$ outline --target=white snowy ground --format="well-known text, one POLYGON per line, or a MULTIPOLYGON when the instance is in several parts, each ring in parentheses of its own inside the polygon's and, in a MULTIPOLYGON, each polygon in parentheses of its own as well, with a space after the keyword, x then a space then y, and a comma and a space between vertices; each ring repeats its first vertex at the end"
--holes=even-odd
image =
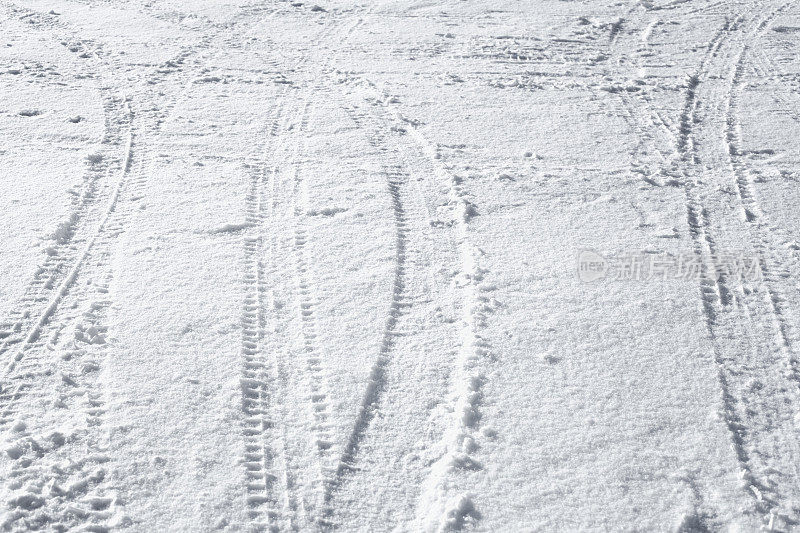
POLYGON ((800 530, 800 5, 784 1, 692 0, 617 1, 395 0, 382 2, 241 0, 2 0, 0 18, 0 529, 12 531, 258 531, 614 530, 635 531, 800 530), (701 268, 693 276, 581 282, 576 257, 583 248, 611 257, 686 258, 701 268), (756 259, 756 275, 715 274, 718 256, 735 251, 756 259))

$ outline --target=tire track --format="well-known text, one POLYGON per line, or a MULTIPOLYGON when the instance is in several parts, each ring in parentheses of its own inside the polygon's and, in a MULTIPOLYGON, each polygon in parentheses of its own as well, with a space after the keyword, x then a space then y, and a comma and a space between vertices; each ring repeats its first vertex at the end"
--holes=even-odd
MULTIPOLYGON (((244 450, 243 461, 250 528, 256 531, 298 530, 295 474, 287 445, 288 437, 285 423, 289 418, 286 407, 279 399, 285 395, 287 378, 285 361, 276 347, 271 350, 267 340, 270 285, 268 278, 276 274, 277 235, 270 229, 279 225, 275 222, 276 178, 283 166, 285 136, 299 123, 298 134, 306 131, 309 103, 296 109, 294 116, 284 116, 287 106, 285 100, 290 91, 287 87, 275 98, 280 102, 270 126, 265 130, 265 146, 256 163, 250 165, 251 186, 246 198, 246 222, 249 234, 244 237, 243 281, 244 291, 242 318, 242 347, 243 367, 241 376, 244 450)), ((323 36, 332 30, 327 26, 322 32, 323 36)))
MULTIPOLYGON (((81 253, 79 244, 84 233, 97 223, 97 206, 103 201, 102 190, 103 181, 113 178, 125 156, 126 130, 130 121, 130 114, 124 99, 111 94, 98 83, 96 88, 103 100, 104 122, 104 131, 99 150, 90 156, 80 193, 73 199, 69 216, 58 227, 53 235, 53 244, 46 249, 47 256, 30 281, 21 300, 0 326, 0 358, 7 353, 16 352, 38 331, 43 315, 48 314, 49 304, 58 292, 81 253), (121 149, 123 153, 121 158, 115 153, 121 149)), ((54 21, 34 11, 22 9, 11 5, 12 16, 21 21, 25 21, 41 31, 53 33, 54 21)), ((95 69, 102 77, 109 77, 103 62, 97 61, 96 50, 73 44, 69 48, 74 52, 95 60, 95 69)))
MULTIPOLYGON (((23 357, 27 349, 38 339, 43 329, 74 282, 81 268, 89 255, 99 236, 105 229, 114 210, 128 175, 132 158, 133 138, 132 130, 128 128, 121 167, 112 194, 104 211, 93 233, 77 256, 75 262, 69 270, 66 276, 53 292, 53 296, 49 300, 43 311, 36 316, 4 369, 4 374, 7 375, 15 369, 16 365, 23 357)), ((131 116, 130 108, 126 101, 124 105, 127 115, 131 116)))
MULTIPOLYGON (((272 405, 272 414, 278 422, 273 437, 275 462, 272 468, 283 492, 280 504, 283 509, 282 529, 296 531, 311 528, 316 524, 316 508, 322 496, 314 496, 315 492, 321 494, 324 466, 316 442, 320 440, 321 432, 314 432, 314 444, 299 447, 289 429, 289 424, 301 418, 307 418, 315 424, 315 403, 312 399, 314 384, 313 378, 309 378, 309 365, 319 367, 309 362, 310 355, 302 348, 298 351, 306 357, 304 361, 295 361, 291 349, 276 339, 270 341, 264 337, 264 349, 272 352, 271 392, 276 401, 272 405), (302 468, 306 452, 313 455, 315 473, 307 483, 302 468), (291 403, 292 393, 307 401, 303 405, 291 403), (300 381, 300 390, 293 390, 294 379, 300 381)), ((267 197, 262 205, 266 224, 259 234, 260 239, 269 238, 269 246, 264 245, 264 253, 269 252, 265 276, 276 279, 286 270, 296 286, 293 292, 297 295, 299 260, 294 223, 295 213, 294 198, 292 194, 297 183, 293 174, 299 156, 301 141, 287 141, 279 143, 282 150, 276 149, 265 187, 267 197), (280 264, 277 260, 282 256, 295 258, 288 265, 280 264), (288 205, 288 212, 281 211, 280 207, 288 205), (281 235, 279 229, 284 229, 288 235, 281 235)), ((302 336, 308 332, 308 324, 303 324, 301 300, 298 295, 297 312, 283 317, 283 303, 278 294, 283 287, 277 283, 268 285, 260 307, 267 321, 266 312, 271 312, 271 337, 283 337, 282 328, 298 328, 302 336)), ((287 120, 284 131, 300 137, 307 131, 312 103, 309 96, 298 98, 297 109, 293 117, 287 120)))
MULTIPOLYGON (((324 354, 317 341, 319 334, 315 317, 317 310, 318 298, 314 290, 313 274, 309 266, 309 252, 306 247, 309 236, 304 214, 308 211, 309 190, 296 154, 291 170, 291 178, 293 182, 293 249, 295 261, 294 281, 297 298, 297 319, 300 326, 301 340, 300 350, 306 369, 302 377, 309 402, 311 426, 313 437, 312 450, 317 457, 318 473, 303 497, 304 510, 308 521, 323 527, 330 527, 329 518, 332 512, 324 499, 334 476, 332 447, 334 442, 331 424, 330 399, 325 368, 323 364, 324 354)), ((300 132, 308 132, 311 104, 310 100, 305 105, 300 123, 300 132)), ((299 147, 300 153, 304 153, 304 147, 299 147)))
MULTIPOLYGON (((275 141, 252 167, 251 187, 246 199, 248 234, 244 239, 244 268, 243 281, 245 289, 242 317, 242 347, 243 365, 241 383, 242 391, 245 485, 250 527, 254 530, 296 530, 322 523, 324 494, 329 461, 327 457, 334 439, 330 431, 326 384, 322 363, 322 353, 316 346, 316 325, 313 318, 316 305, 310 271, 304 248, 307 238, 306 230, 297 221, 299 208, 296 204, 291 215, 296 224, 293 236, 294 275, 299 304, 299 319, 305 364, 300 376, 307 391, 314 438, 313 452, 316 457, 317 473, 304 490, 299 483, 286 422, 291 419, 285 403, 279 400, 286 392, 292 365, 285 360, 280 346, 271 347, 266 339, 270 289, 267 278, 276 275, 278 268, 276 262, 278 243, 277 232, 267 230, 286 224, 276 220, 276 177, 282 173, 285 166, 291 166, 295 175, 291 180, 295 189, 301 183, 296 166, 303 143, 297 143, 286 161, 282 161, 286 134, 303 135, 308 131, 312 103, 311 94, 296 97, 300 103, 293 117, 281 120, 286 98, 293 90, 291 84, 285 84, 277 98, 281 101, 277 115, 266 133, 268 138, 275 141), (271 169, 266 171, 266 163, 271 160, 271 169)), ((325 25, 316 40, 324 44, 339 25, 336 20, 325 25)), ((345 41, 362 20, 358 19, 337 38, 345 41)), ((296 73, 311 57, 306 52, 290 70, 296 73)), ((280 321, 278 317, 272 317, 276 328, 280 321)), ((277 72, 277 61, 269 61, 277 72)), ((296 190, 292 202, 298 200, 296 190)))
MULTIPOLYGON (((268 355, 264 339, 267 326, 267 307, 265 299, 268 293, 267 268, 264 258, 266 238, 264 234, 268 214, 267 181, 274 196, 274 177, 279 165, 270 171, 266 170, 268 157, 278 153, 283 143, 279 137, 284 133, 289 119, 284 119, 285 98, 290 90, 289 85, 283 85, 284 89, 275 97, 279 102, 274 119, 264 133, 266 152, 258 155, 255 161, 246 164, 251 175, 251 186, 245 200, 247 234, 243 239, 243 281, 244 295, 241 320, 242 330, 241 345, 242 367, 240 381, 241 393, 243 453, 242 458, 245 498, 250 529, 256 531, 273 531, 283 529, 298 530, 292 514, 297 510, 292 496, 293 486, 289 457, 285 444, 286 437, 284 424, 275 422, 276 417, 286 420, 285 409, 275 401, 279 396, 275 391, 281 371, 280 362, 268 355), (276 427, 283 427, 283 435, 276 431, 276 427), (282 464, 283 476, 275 474, 281 469, 282 464)), ((223 41, 190 76, 179 98, 186 99, 193 84, 209 71, 201 65, 209 63, 224 51, 237 49, 253 30, 246 28, 238 32, 228 32, 229 24, 218 27, 216 34, 204 37, 204 49, 209 50, 219 36, 223 41)), ((273 56, 264 59, 276 72, 279 66, 273 56)), ((320 33, 319 39, 324 38, 333 28, 329 23, 320 33)), ((159 127, 167 120, 168 111, 158 121, 159 127)), ((307 58, 303 57, 295 68, 300 66, 307 58)))
MULTIPOLYGON (((750 47, 747 43, 738 55, 730 77, 730 87, 725 105, 725 139, 730 170, 735 183, 742 212, 742 217, 748 228, 763 280, 764 296, 771 315, 775 335, 786 366, 785 373, 794 382, 800 394, 800 364, 792 347, 797 337, 791 320, 786 317, 792 316, 789 308, 792 302, 781 292, 779 279, 800 278, 800 263, 785 239, 775 240, 783 232, 769 221, 760 204, 755 190, 752 176, 742 150, 742 127, 739 109, 739 101, 743 88, 743 76, 746 68, 750 47)), ((769 13, 752 32, 750 42, 768 26, 769 22, 793 3, 786 3, 769 13)))
POLYGON ((279 391, 285 382, 285 363, 276 352, 269 356, 266 338, 267 334, 270 284, 267 276, 274 275, 275 241, 271 240, 269 257, 265 257, 267 253, 267 237, 275 234, 268 231, 268 222, 274 219, 274 209, 269 205, 275 198, 275 176, 280 170, 280 164, 276 160, 268 171, 266 161, 277 159, 284 144, 283 137, 291 120, 283 116, 287 91, 285 89, 278 97, 280 103, 270 126, 264 134, 275 143, 268 145, 262 161, 251 166, 252 182, 246 201, 246 223, 256 231, 244 238, 244 295, 242 319, 242 347, 243 365, 241 382, 242 394, 244 452, 243 463, 245 469, 247 500, 251 528, 258 531, 297 530, 295 518, 294 484, 286 445, 285 408, 278 399, 283 396, 279 391))
MULTIPOLYGON (((363 22, 363 18, 355 14, 354 21, 338 34, 334 33, 339 25, 335 20, 324 27, 318 40, 323 45, 331 35, 336 39, 337 51, 314 68, 312 73, 316 88, 296 98, 302 102, 298 122, 290 127, 295 135, 303 136, 282 166, 290 167, 287 184, 292 192, 290 203, 291 252, 294 257, 293 276, 297 306, 295 318, 301 337, 300 351, 304 363, 299 376, 305 391, 313 440, 309 451, 315 456, 316 472, 302 487, 298 473, 293 471, 285 427, 282 439, 285 497, 285 507, 290 515, 287 524, 290 529, 307 528, 328 528, 334 526, 331 522, 332 511, 326 501, 335 473, 333 447, 335 440, 332 430, 330 400, 323 351, 318 345, 319 334, 315 317, 318 301, 314 288, 313 273, 310 266, 307 245, 310 237, 305 222, 309 195, 300 157, 304 152, 313 106, 313 97, 317 96, 327 76, 324 72, 325 66, 333 64, 343 45, 363 22)), ((276 353, 276 379, 278 383, 287 383, 291 365, 283 361, 279 349, 276 353)), ((272 216, 274 221, 275 193, 275 178, 281 171, 281 165, 276 165, 270 181, 273 198, 272 216)), ((292 70, 296 72, 312 58, 306 53, 292 70)), ((277 237, 273 234, 271 245, 273 261, 276 255, 277 237)), ((288 414, 284 405, 279 411, 286 421, 288 414)))
MULTIPOLYGON (((386 369, 390 363, 395 340, 395 330, 409 299, 407 294, 406 253, 408 246, 408 219, 404 205, 405 190, 408 186, 408 177, 399 165, 388 166, 384 164, 383 173, 386 179, 386 191, 389 195, 392 209, 391 217, 395 226, 394 260, 395 264, 388 315, 384 326, 378 355, 369 372, 368 383, 351 433, 347 440, 337 471, 337 478, 341 477, 346 469, 353 468, 360 442, 369 426, 386 385, 385 380, 386 369)), ((367 117, 349 106, 344 110, 359 129, 365 130, 367 117)), ((369 143, 373 149, 381 150, 386 141, 379 131, 370 136, 369 143)))
POLYGON ((456 246, 460 271, 457 282, 460 318, 459 344, 456 352, 450 386, 451 418, 438 444, 441 454, 433 463, 424 479, 414 518, 406 527, 416 530, 458 529, 477 522, 481 516, 472 494, 467 492, 452 494, 451 481, 456 475, 484 469, 475 456, 484 437, 480 430, 483 418, 480 408, 483 398, 483 388, 487 381, 488 365, 494 357, 490 343, 483 332, 491 309, 486 291, 491 289, 483 284, 488 272, 482 265, 483 252, 470 242, 470 221, 477 213, 477 208, 470 200, 460 178, 438 158, 436 148, 420 131, 417 123, 404 117, 396 108, 397 100, 367 79, 361 79, 376 93, 378 102, 384 102, 397 127, 406 132, 411 141, 402 144, 403 153, 410 158, 422 158, 432 169, 437 182, 447 187, 451 219, 449 223, 456 246))
MULTIPOLYGON (((722 371, 728 374, 724 379, 729 424, 736 444, 737 455, 744 468, 743 480, 746 488, 754 499, 754 512, 762 516, 765 523, 772 527, 777 521, 790 526, 798 522, 796 513, 785 504, 787 484, 796 485, 798 476, 797 461, 800 455, 796 440, 797 430, 795 426, 798 398, 796 393, 783 398, 794 406, 784 417, 791 435, 781 435, 778 441, 769 421, 755 419, 752 415, 753 406, 760 405, 760 398, 745 393, 743 384, 736 382, 737 367, 742 364, 728 357, 738 350, 732 346, 725 354, 721 353, 715 356, 722 371), (792 456, 793 472, 781 472, 781 477, 789 476, 795 478, 781 481, 769 472, 772 468, 770 457, 792 456), (738 398, 744 399, 750 407, 747 411, 735 408, 738 398), (761 454, 748 452, 754 448, 762 450, 761 454), (736 399, 730 395, 735 391, 736 399), (769 438, 765 441, 762 434, 769 438)), ((727 144, 727 154, 743 209, 743 219, 751 226, 760 211, 742 164, 737 160, 739 135, 737 128, 738 118, 733 116, 737 97, 737 88, 743 68, 743 59, 754 34, 760 31, 789 4, 784 4, 755 19, 742 29, 742 42, 737 53, 730 54, 732 64, 729 75, 723 70, 721 78, 727 79, 721 108, 717 113, 723 113, 724 140, 727 144)), ((760 288, 769 303, 766 312, 775 331, 766 338, 774 337, 789 369, 789 377, 797 383, 797 368, 790 348, 783 308, 773 286, 774 278, 766 261, 769 246, 763 234, 752 239, 753 250, 758 261, 762 277, 760 288)), ((729 341, 733 325, 726 325, 713 313, 719 313, 729 320, 736 320, 726 308, 732 304, 731 283, 718 273, 717 280, 718 304, 705 293, 710 331, 717 347, 729 341)), ((742 314, 752 321, 753 311, 761 307, 742 291, 737 297, 736 303, 739 308, 739 324, 743 324, 742 314)), ((713 245, 708 218, 704 216, 701 224, 694 224, 690 213, 690 225, 702 229, 706 240, 713 245)), ((757 351, 759 342, 751 342, 751 350, 757 351)), ((786 392, 776 392, 774 398, 785 396, 786 392)), ((700 199, 689 199, 698 205, 700 199)), ((710 252, 716 255, 717 251, 710 247, 710 252)), ((767 365, 776 364, 770 360, 767 365)))
MULTIPOLYGON (((297 489, 297 477, 295 472, 294 459, 289 452, 289 431, 287 421, 290 420, 286 400, 274 402, 274 415, 278 422, 276 461, 280 463, 274 469, 282 473, 280 478, 283 497, 282 506, 285 512, 284 531, 300 531, 297 521, 298 507, 296 495, 297 489)), ((287 398, 289 380, 285 353, 280 346, 271 347, 274 354, 273 395, 277 398, 287 398)), ((278 193, 276 185, 277 178, 281 171, 281 162, 277 159, 269 175, 268 186, 268 213, 266 217, 270 224, 270 228, 279 227, 276 223, 278 215, 278 193)), ((267 275, 276 280, 279 269, 276 259, 280 245, 278 231, 269 231, 269 267, 267 275)), ((273 309, 271 332, 277 336, 280 322, 273 309)), ((269 286, 266 296, 275 308, 276 297, 274 286, 269 286)), ((261 309, 266 311, 266 306, 261 309)))
MULTIPOLYGON (((103 198, 98 189, 97 176, 105 167, 103 161, 110 158, 100 155, 91 161, 93 178, 86 182, 77 207, 70 217, 69 225, 62 228, 57 236, 57 246, 48 251, 50 256, 44 266, 40 268, 26 295, 28 306, 14 312, 21 317, 6 330, 0 333, 0 355, 12 348, 16 348, 6 368, 6 374, 14 370, 16 363, 36 340, 72 284, 95 241, 114 210, 120 193, 125 185, 131 164, 134 133, 133 114, 127 97, 108 96, 104 106, 106 113, 106 131, 102 143, 113 147, 121 145, 123 149, 116 184, 107 185, 108 204, 105 210, 97 213, 91 212, 97 202, 91 203, 94 198, 103 198), (76 228, 85 219, 83 226, 94 225, 94 234, 87 237, 88 243, 82 250, 77 244, 81 236, 88 228, 76 228), (45 306, 41 312, 33 309, 34 305, 45 306), (116 114, 121 116, 113 121, 109 118, 116 114), (113 108, 120 108, 121 112, 113 113, 113 108)), ((51 16, 32 11, 15 8, 25 13, 25 17, 37 19, 37 25, 42 26, 57 40, 67 43, 76 39, 69 37, 63 38, 56 34, 56 28, 63 32, 69 32, 51 16)), ((97 48, 86 48, 84 42, 78 40, 79 44, 70 45, 74 50, 94 60, 109 79, 112 67, 100 56, 97 48)), ((157 131, 180 99, 185 98, 194 79, 190 78, 180 96, 155 113, 157 131)), ((185 52, 166 64, 173 66, 181 65, 188 56, 185 52)), ((136 188, 141 187, 142 181, 134 177, 136 188)), ((0 416, 0 425, 8 422, 7 417, 0 416)), ((18 400, 18 394, 12 393, 11 397, 18 400)), ((146 111, 141 116, 153 114, 146 111)), ((159 74, 151 74, 154 79, 159 74)))
MULTIPOLYGON (((75 418, 74 412, 85 412, 84 422, 72 420, 75 427, 84 427, 79 433, 65 437, 57 431, 48 436, 49 445, 31 444, 42 441, 27 431, 24 422, 17 421, 12 428, 11 438, 20 451, 12 459, 9 507, 4 527, 23 524, 28 528, 38 528, 45 524, 52 528, 78 527, 104 532, 110 524, 120 525, 129 519, 118 513, 113 479, 108 475, 108 435, 103 427, 104 395, 102 384, 103 361, 110 352, 106 339, 107 331, 104 321, 111 302, 109 294, 114 275, 113 250, 119 243, 119 236, 127 230, 136 200, 143 197, 142 190, 147 180, 147 169, 152 156, 135 157, 134 148, 143 148, 144 139, 157 136, 161 126, 179 100, 185 97, 192 83, 191 77, 182 92, 176 93, 162 109, 133 112, 126 99, 124 103, 128 118, 125 158, 116 183, 108 185, 110 201, 97 224, 94 233, 28 336, 22 348, 6 370, 15 384, 4 397, 2 421, 8 422, 15 418, 16 407, 30 389, 36 388, 44 392, 46 382, 59 391, 61 407, 68 408, 65 414, 54 414, 53 427, 75 418), (56 349, 63 351, 61 364, 46 353, 56 349), (60 382, 52 384, 52 368, 59 368, 60 382), (59 341, 64 330, 71 331, 73 338, 59 341), (58 462, 66 460, 69 468, 57 467, 58 462), (76 285, 77 278, 86 279, 87 285, 76 285), (45 347, 44 330, 50 331, 45 347), (72 306, 62 305, 69 296, 72 306), (19 491, 24 481, 26 490, 19 491)), ((183 52, 174 66, 188 56, 183 52)), ((153 77, 164 73, 159 68, 153 77)))
MULTIPOLYGON (((242 347, 243 365, 241 382, 242 396, 244 451, 244 463, 246 479, 247 503, 250 508, 249 517, 253 528, 260 531, 277 529, 279 503, 276 491, 278 479, 274 474, 275 453, 269 437, 275 426, 272 416, 272 395, 270 391, 272 380, 269 375, 270 363, 262 345, 266 330, 265 301, 267 285, 264 261, 264 239, 261 232, 265 219, 265 171, 262 165, 254 165, 250 170, 253 176, 250 190, 246 199, 246 223, 260 231, 257 235, 244 237, 244 297, 242 319, 242 347)), ((278 107, 269 135, 273 137, 279 133, 282 107, 278 107)))
MULTIPOLYGON (((771 405, 798 405, 797 394, 786 394, 785 388, 770 382, 779 362, 766 352, 761 339, 774 337, 776 332, 769 333, 770 323, 763 324, 762 306, 749 295, 757 291, 743 279, 729 279, 716 263, 720 255, 703 196, 704 184, 695 177, 700 171, 695 128, 700 101, 701 84, 714 77, 720 68, 713 64, 727 45, 729 34, 724 37, 718 32, 711 41, 696 73, 687 82, 685 103, 674 139, 679 162, 663 163, 670 168, 667 173, 678 176, 683 181, 689 233, 692 238, 694 255, 699 258, 702 270, 701 299, 710 337, 722 395, 723 415, 742 474, 743 487, 751 502, 745 513, 759 515, 770 529, 779 521, 789 526, 797 522, 794 512, 786 507, 780 484, 771 470, 769 457, 798 456, 798 446, 789 435, 776 436, 771 405), (754 389, 744 382, 749 374, 757 376, 765 381, 755 381, 759 386, 754 389), (741 336, 741 326, 746 332, 741 345, 735 340, 741 336), (751 361, 758 361, 758 369, 751 361)), ((741 52, 726 55, 733 64, 733 71, 741 71, 742 55, 753 32, 762 28, 787 5, 783 5, 742 30, 737 29, 746 21, 742 14, 732 24, 723 25, 722 33, 737 31, 742 35, 741 52)), ((697 520, 704 524, 716 519, 699 501, 697 520)), ((792 434, 796 434, 794 419, 797 409, 793 407, 783 416, 792 434)), ((785 335, 781 334, 778 326, 779 350, 785 354, 788 348, 785 335)), ((781 310, 773 306, 767 311, 773 323, 782 316, 781 310)), ((668 126, 654 117, 650 110, 650 127, 668 126)), ((726 117, 726 138, 730 140, 730 117, 726 117)), ((724 101, 729 101, 733 88, 723 94, 724 101)), ((755 244, 756 254, 761 257, 763 249, 755 244)), ((769 301, 775 300, 766 284, 769 301)), ((627 99, 624 104, 633 112, 632 105, 627 99)), ((782 473, 797 476, 797 464, 794 473, 782 473)), ((723 73, 715 79, 726 79, 723 73)), ((729 147, 728 154, 737 150, 729 147)), ((735 82, 734 73, 729 78, 735 82)), ((706 96, 713 98, 713 92, 706 96)))
MULTIPOLYGON (((98 225, 96 232, 81 256, 79 261, 75 264, 68 279, 60 289, 57 299, 49 304, 48 312, 40 318, 36 335, 30 335, 26 347, 30 347, 32 352, 40 352, 39 346, 32 345, 38 337, 38 330, 42 330, 56 310, 61 299, 65 297, 78 275, 96 253, 107 258, 110 254, 102 251, 98 252, 96 248, 110 249, 111 244, 102 240, 107 236, 116 237, 126 225, 125 221, 110 219, 117 213, 116 204, 124 187, 125 180, 131 181, 131 195, 133 202, 142 196, 141 192, 145 182, 145 175, 141 172, 135 177, 128 176, 131 167, 133 139, 138 136, 133 133, 133 121, 129 119, 127 150, 125 158, 124 175, 120 177, 113 193, 113 202, 108 208, 103 219, 98 225)), ((103 327, 100 323, 99 317, 109 302, 102 300, 97 308, 93 302, 93 314, 85 316, 92 321, 89 325, 78 324, 76 332, 82 339, 89 334, 87 343, 92 344, 104 335, 103 327)), ((156 134, 179 100, 186 97, 196 77, 189 77, 183 90, 176 98, 160 109, 144 109, 140 115, 154 119, 156 134)), ((51 495, 53 503, 46 499, 42 500, 36 499, 31 504, 29 498, 12 505, 25 511, 31 511, 45 505, 57 507, 67 505, 59 495, 51 495)), ((85 395, 88 400, 89 425, 98 425, 102 413, 102 400, 99 395, 88 391, 85 395)), ((30 384, 32 373, 25 371, 22 384, 8 394, 11 403, 17 403, 22 396, 21 391, 30 384)), ((77 513, 73 507, 67 508, 67 514, 73 513, 86 524, 95 524, 100 518, 87 513, 77 513)), ((174 61, 169 61, 165 67, 178 69, 189 54, 183 53, 174 61)), ((70 386, 79 387, 88 386, 89 380, 76 380, 68 378, 70 386)), ((147 168, 149 159, 145 156, 137 165, 138 169, 147 168)), ((30 476, 44 478, 44 474, 29 470, 27 477, 34 479, 30 476)), ((250 495, 249 504, 257 504, 258 495, 250 495)), ((94 362, 89 362, 93 373, 99 370, 94 362)), ((212 38, 204 39, 206 47, 210 46, 212 38)), ((39 364, 35 360, 27 359, 38 369, 39 364)), ((76 364, 81 358, 72 353, 76 364)), ((106 504, 94 502, 96 506, 105 506, 106 504)), ((106 518, 108 514, 104 507, 102 511, 106 518)), ((258 276, 264 275, 259 266, 258 276)), ((8 419, 13 418, 13 413, 9 413, 8 419)), ((80 295, 76 294, 78 298, 76 302, 81 300, 80 295)), ((98 525, 86 527, 103 527, 98 525)), ((28 463, 25 459, 21 464, 28 463)), ((128 107, 129 116, 132 113, 128 107)), ((136 146, 141 143, 137 140, 136 146)), ((75 321, 70 318, 68 322, 75 321)))
MULTIPOLYGON (((59 379, 46 381, 58 396, 57 405, 67 413, 47 413, 40 417, 56 429, 43 437, 25 429, 25 423, 18 419, 12 428, 9 440, 18 451, 10 470, 11 494, 5 527, 51 528, 81 527, 91 530, 106 530, 117 516, 117 497, 109 471, 112 459, 107 453, 109 435, 104 427, 105 393, 102 385, 104 360, 111 355, 106 322, 107 312, 112 300, 110 295, 114 271, 113 250, 132 210, 123 208, 116 210, 85 262, 81 277, 87 283, 78 285, 69 295, 71 305, 58 312, 59 324, 49 337, 48 349, 61 352, 61 361, 55 364, 59 379)), ((35 375, 36 369, 30 366, 31 361, 26 358, 20 370, 25 376, 35 375)), ((43 425, 39 422, 37 431, 42 431, 43 425)))
MULTIPOLYGON (((412 425, 400 429, 384 423, 383 440, 388 439, 391 445, 364 449, 364 445, 377 429, 371 432, 376 414, 399 403, 403 412, 398 415, 404 420, 417 420, 423 427, 426 413, 416 405, 436 389, 429 375, 423 375, 411 385, 411 391, 392 381, 391 373, 400 373, 398 365, 408 368, 407 375, 412 378, 419 353, 412 343, 413 336, 424 320, 427 302, 435 302, 425 285, 424 273, 419 270, 423 263, 424 231, 429 214, 411 183, 412 177, 389 144, 398 142, 392 138, 401 134, 387 118, 378 116, 378 110, 364 110, 361 106, 345 103, 341 107, 356 127, 365 133, 370 155, 381 158, 381 176, 384 180, 391 211, 388 217, 394 224, 394 265, 389 299, 381 339, 355 419, 340 455, 334 477, 325 496, 327 504, 335 509, 340 521, 346 518, 351 505, 338 499, 346 487, 364 491, 363 480, 355 477, 362 472, 371 471, 370 478, 390 484, 401 476, 414 478, 405 468, 401 473, 391 464, 396 457, 413 453, 414 445, 424 439, 424 431, 412 425)), ((392 488, 379 483, 372 494, 364 494, 362 498, 379 497, 390 498, 398 514, 412 504, 406 491, 418 485, 422 480, 411 479, 394 493, 392 488)), ((383 415, 384 419, 392 415, 394 411, 383 415)), ((430 286, 435 286, 435 280, 431 280, 430 286)))
MULTIPOLYGON (((453 221, 446 223, 437 218, 438 191, 429 193, 435 198, 427 198, 420 184, 424 177, 435 175, 436 170, 429 159, 419 157, 419 146, 408 138, 407 123, 395 117, 387 103, 398 101, 387 96, 385 100, 367 98, 368 105, 344 102, 342 107, 359 130, 364 132, 370 148, 364 152, 379 157, 395 224, 395 274, 382 341, 354 424, 343 451, 329 498, 344 527, 403 527, 413 521, 415 506, 431 465, 441 454, 443 426, 447 424, 436 411, 444 410, 442 399, 448 393, 446 382, 453 364, 448 357, 458 345, 457 306, 447 288, 449 279, 437 279, 437 271, 457 272, 460 252, 452 234, 453 221), (377 524, 364 515, 364 511, 387 501, 393 502, 377 524), (445 354, 425 362, 420 361, 420 353, 445 354), (406 460, 398 463, 399 456, 406 460)), ((473 471, 479 468, 478 462, 462 463, 473 471)))

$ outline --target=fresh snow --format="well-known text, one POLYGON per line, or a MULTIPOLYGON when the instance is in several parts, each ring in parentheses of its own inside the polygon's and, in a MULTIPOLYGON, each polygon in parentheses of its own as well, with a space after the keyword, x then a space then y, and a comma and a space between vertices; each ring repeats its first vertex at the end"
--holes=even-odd
POLYGON ((800 5, 792 1, 694 0, 385 1, 183 0, 7 0, 0 7, 0 531, 800 531, 800 5))

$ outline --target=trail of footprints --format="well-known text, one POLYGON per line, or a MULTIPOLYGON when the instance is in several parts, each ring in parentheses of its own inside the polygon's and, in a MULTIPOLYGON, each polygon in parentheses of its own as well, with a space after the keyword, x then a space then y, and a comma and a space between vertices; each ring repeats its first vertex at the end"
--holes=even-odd
MULTIPOLYGON (((28 432, 25 421, 18 419, 13 423, 6 453, 12 460, 9 488, 12 494, 8 502, 5 527, 45 528, 60 531, 81 525, 96 531, 103 531, 114 514, 113 506, 115 495, 109 484, 107 464, 110 459, 104 452, 104 433, 102 427, 104 408, 102 388, 98 386, 103 361, 107 353, 106 328, 103 323, 110 302, 107 296, 111 279, 107 252, 92 257, 92 267, 96 273, 105 272, 105 276, 81 287, 67 310, 58 316, 60 324, 72 324, 63 329, 53 328, 46 347, 39 347, 59 353, 59 360, 46 381, 52 389, 40 392, 40 400, 53 407, 65 430, 47 431, 43 436, 28 432), (67 338, 60 341, 59 334, 67 338)), ((28 374, 29 370, 20 367, 20 371, 28 374)))

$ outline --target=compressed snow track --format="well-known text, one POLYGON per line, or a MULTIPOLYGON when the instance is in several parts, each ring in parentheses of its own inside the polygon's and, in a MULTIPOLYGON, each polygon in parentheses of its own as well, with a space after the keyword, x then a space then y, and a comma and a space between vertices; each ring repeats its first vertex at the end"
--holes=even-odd
POLYGON ((608 531, 791 531, 800 528, 800 143, 800 6, 779 0, 574 2, 294 2, 16 0, 0 6, 0 405, 0 531, 608 531), (608 258, 674 259, 693 266, 685 276, 646 276, 632 266, 621 279, 580 280, 577 258, 585 249, 608 258), (725 257, 752 259, 748 273, 725 269, 725 257))

